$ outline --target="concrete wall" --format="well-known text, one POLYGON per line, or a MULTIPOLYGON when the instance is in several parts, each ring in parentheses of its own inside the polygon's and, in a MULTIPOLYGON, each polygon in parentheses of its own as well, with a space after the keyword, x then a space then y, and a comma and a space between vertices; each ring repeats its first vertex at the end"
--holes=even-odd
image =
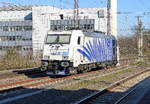
POLYGON ((32 12, 33 28, 32 39, 33 49, 34 55, 40 55, 42 52, 44 41, 45 37, 47 34, 48 30, 50 30, 50 21, 51 19, 55 19, 56 16, 56 18, 59 17, 54 15, 59 12, 59 10, 61 9, 50 6, 35 6, 32 8, 32 12))
POLYGON ((117 0, 110 0, 111 4, 111 34, 117 37, 117 0))
POLYGON ((31 12, 31 10, 26 10, 28 11, 0 11, 0 15, 1 13, 0 17, 0 21, 9 21, 7 20, 12 21, 23 21, 27 15, 29 15, 31 12))

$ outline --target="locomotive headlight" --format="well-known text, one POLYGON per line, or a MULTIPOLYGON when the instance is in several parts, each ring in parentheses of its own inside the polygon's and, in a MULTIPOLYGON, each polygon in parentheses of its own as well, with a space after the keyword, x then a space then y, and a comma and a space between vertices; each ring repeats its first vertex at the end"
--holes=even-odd
POLYGON ((50 57, 45 55, 43 58, 45 59, 43 60, 49 60, 50 57))
POLYGON ((69 62, 61 62, 61 66, 64 67, 68 67, 69 66, 69 62))
POLYGON ((42 62, 43 67, 44 66, 48 66, 48 62, 42 62))

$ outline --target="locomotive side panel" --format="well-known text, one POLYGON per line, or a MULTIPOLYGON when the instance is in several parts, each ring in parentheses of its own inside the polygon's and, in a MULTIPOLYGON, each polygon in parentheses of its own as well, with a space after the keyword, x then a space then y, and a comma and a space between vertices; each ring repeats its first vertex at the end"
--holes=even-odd
POLYGON ((116 47, 117 46, 113 46, 113 40, 112 38, 104 37, 103 38, 99 37, 86 37, 85 35, 84 45, 80 47, 82 48, 78 49, 77 49, 79 53, 83 55, 84 59, 83 61, 84 64, 87 63, 102 62, 109 61, 113 60, 114 56, 112 55, 114 54, 113 51, 116 51, 112 49, 116 47))
POLYGON ((77 51, 84 56, 83 57, 82 63, 78 64, 80 65, 78 66, 82 68, 82 70, 86 70, 90 71, 93 68, 99 67, 103 67, 111 65, 115 62, 114 61, 116 62, 116 44, 112 43, 117 41, 115 39, 115 38, 111 36, 107 36, 99 34, 95 34, 93 35, 85 35, 84 42, 84 43, 79 50, 78 48, 77 51))

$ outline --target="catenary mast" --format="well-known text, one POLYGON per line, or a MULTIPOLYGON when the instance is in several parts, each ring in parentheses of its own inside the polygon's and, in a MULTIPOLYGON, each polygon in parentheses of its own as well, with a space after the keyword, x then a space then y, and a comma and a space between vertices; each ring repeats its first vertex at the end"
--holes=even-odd
MULTIPOLYGON (((111 35, 110 34, 116 37, 117 39, 117 0, 107 0, 107 35, 111 35)), ((117 56, 118 66, 119 64, 119 58, 120 54, 119 50, 119 46, 117 43, 117 56)))
POLYGON ((115 36, 116 38, 117 36, 117 0, 107 0, 107 34, 110 34, 115 36))
POLYGON ((78 7, 79 9, 78 4, 78 0, 74 0, 74 28, 77 28, 75 29, 79 28, 79 10, 78 7))

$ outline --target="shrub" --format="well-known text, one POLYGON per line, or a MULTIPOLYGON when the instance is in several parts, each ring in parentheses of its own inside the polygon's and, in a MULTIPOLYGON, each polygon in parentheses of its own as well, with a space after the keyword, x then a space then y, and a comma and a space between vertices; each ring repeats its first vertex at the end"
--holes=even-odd
POLYGON ((40 60, 36 58, 35 58, 31 55, 24 56, 20 55, 18 51, 14 49, 8 49, 5 55, 6 56, 1 57, 0 60, 0 70, 4 70, 15 69, 22 69, 26 68, 39 67, 40 65, 40 60))

